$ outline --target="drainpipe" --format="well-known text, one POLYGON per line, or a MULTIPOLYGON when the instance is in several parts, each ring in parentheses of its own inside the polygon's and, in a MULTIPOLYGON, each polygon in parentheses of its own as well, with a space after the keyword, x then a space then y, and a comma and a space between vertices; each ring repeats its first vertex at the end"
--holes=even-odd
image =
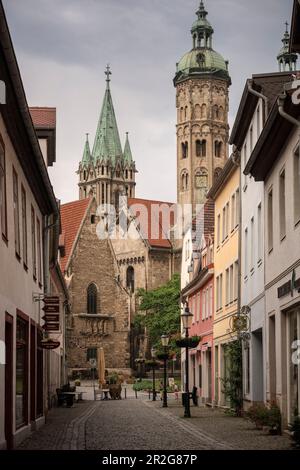
POLYGON ((261 98, 264 102, 265 103, 263 117, 263 124, 265 123, 268 115, 268 98, 264 95, 255 90, 254 90, 249 81, 248 82, 248 91, 259 98, 261 98))
POLYGON ((287 96, 286 92, 285 92, 279 96, 277 101, 279 113, 283 118, 287 120, 294 125, 299 128, 299 132, 300 130, 300 121, 288 114, 284 111, 284 106, 285 100, 287 96))

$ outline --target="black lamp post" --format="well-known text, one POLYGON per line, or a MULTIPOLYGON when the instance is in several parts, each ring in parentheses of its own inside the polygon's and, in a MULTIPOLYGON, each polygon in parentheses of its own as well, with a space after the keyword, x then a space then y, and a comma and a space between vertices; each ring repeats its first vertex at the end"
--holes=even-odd
POLYGON ((188 346, 189 330, 191 326, 191 321, 193 316, 191 312, 189 310, 188 304, 186 304, 184 311, 181 316, 183 329, 185 330, 186 348, 186 377, 185 390, 185 394, 184 407, 185 405, 184 417, 190 418, 191 417, 190 410, 190 405, 189 382, 189 350, 188 346))
POLYGON ((153 394, 152 401, 156 401, 156 392, 155 375, 155 369, 156 365, 155 361, 156 355, 156 350, 153 346, 151 349, 151 354, 153 363, 153 394))
POLYGON ((164 363, 164 380, 163 399, 163 407, 167 407, 167 362, 168 356, 167 349, 169 341, 169 336, 165 335, 162 335, 161 338, 162 345, 164 349, 164 353, 163 357, 164 363))

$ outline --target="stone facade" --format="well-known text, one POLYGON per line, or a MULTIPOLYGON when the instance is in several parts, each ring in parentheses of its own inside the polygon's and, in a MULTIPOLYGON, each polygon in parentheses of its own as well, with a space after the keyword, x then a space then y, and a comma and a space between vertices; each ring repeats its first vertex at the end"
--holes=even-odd
POLYGON ((69 319, 67 341, 68 355, 67 359, 69 371, 79 369, 89 369, 88 354, 88 349, 104 348, 106 368, 128 369, 130 365, 129 336, 129 297, 118 281, 118 268, 111 244, 109 240, 100 240, 97 236, 95 219, 91 216, 95 216, 97 207, 96 202, 93 198, 90 203, 77 238, 76 245, 66 267, 72 315, 69 319), (87 289, 93 283, 97 289, 97 296, 96 314, 88 314, 87 289))
POLYGON ((207 191, 221 171, 228 157, 228 139, 229 135, 228 116, 228 84, 225 80, 217 79, 211 79, 193 78, 178 84, 176 95, 177 119, 177 199, 180 204, 193 204, 194 207, 205 202, 207 191))

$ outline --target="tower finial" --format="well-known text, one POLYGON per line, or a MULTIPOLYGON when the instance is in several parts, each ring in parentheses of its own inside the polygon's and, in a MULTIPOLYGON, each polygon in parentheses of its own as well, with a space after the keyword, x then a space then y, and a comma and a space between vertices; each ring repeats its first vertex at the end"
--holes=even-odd
POLYGON ((286 33, 289 33, 288 28, 289 24, 286 20, 285 24, 286 26, 286 33))
POLYGON ((86 133, 86 140, 88 143, 89 139, 89 133, 86 133))
POLYGON ((110 69, 110 65, 108 63, 106 69, 106 71, 105 72, 107 85, 107 89, 111 88, 110 87, 109 84, 111 80, 110 79, 110 75, 112 75, 112 73, 110 69))

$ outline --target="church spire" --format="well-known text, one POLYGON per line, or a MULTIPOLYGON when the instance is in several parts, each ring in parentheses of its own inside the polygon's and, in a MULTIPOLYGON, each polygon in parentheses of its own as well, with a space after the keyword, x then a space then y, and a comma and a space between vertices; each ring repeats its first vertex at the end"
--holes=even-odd
POLYGON ((277 57, 280 72, 291 71, 295 71, 297 66, 297 58, 298 58, 296 53, 290 53, 289 49, 290 37, 288 26, 289 26, 288 22, 285 23, 286 28, 282 41, 283 45, 277 57))
POLYGON ((131 149, 128 136, 128 134, 130 133, 126 132, 126 140, 124 150, 124 160, 125 164, 127 163, 130 165, 133 161, 131 149))
POLYGON ((214 31, 211 25, 207 19, 208 12, 206 10, 203 1, 201 0, 199 7, 196 13, 198 19, 193 23, 191 31, 193 39, 193 49, 200 48, 205 48, 212 49, 212 36, 214 31))
POLYGON ((84 149, 82 160, 82 165, 84 166, 88 166, 92 159, 89 142, 89 135, 87 132, 86 136, 86 140, 85 144, 84 149))
POLYGON ((116 118, 110 89, 110 77, 111 73, 109 65, 108 65, 105 72, 106 76, 106 82, 107 84, 99 120, 92 153, 93 159, 95 164, 99 160, 104 159, 109 160, 113 167, 115 166, 116 160, 122 157, 122 150, 116 118))

